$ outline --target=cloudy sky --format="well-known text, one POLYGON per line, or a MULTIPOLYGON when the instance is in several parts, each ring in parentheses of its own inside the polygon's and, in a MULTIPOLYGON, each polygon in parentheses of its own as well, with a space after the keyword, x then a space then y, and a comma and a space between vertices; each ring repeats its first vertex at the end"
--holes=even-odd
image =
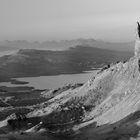
POLYGON ((16 39, 24 40, 24 39, 33 41, 38 40, 38 41, 51 40, 76 39, 74 38, 92 38, 110 41, 129 41, 134 40, 135 36, 136 28, 136 21, 140 19, 140 0, 0 0, 0 40, 18 40, 16 39))

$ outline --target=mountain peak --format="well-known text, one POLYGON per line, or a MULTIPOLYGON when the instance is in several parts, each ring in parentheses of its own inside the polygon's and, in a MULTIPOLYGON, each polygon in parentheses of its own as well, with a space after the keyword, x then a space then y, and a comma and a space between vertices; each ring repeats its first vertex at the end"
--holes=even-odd
POLYGON ((139 22, 137 22, 138 24, 137 32, 137 36, 135 44, 135 53, 136 57, 138 55, 140 55, 140 27, 139 22))

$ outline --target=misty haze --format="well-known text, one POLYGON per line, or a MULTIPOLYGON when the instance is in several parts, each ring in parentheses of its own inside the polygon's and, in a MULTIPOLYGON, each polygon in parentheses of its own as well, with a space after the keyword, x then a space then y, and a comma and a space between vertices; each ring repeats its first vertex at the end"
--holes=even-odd
POLYGON ((140 140, 140 0, 108 0, 104 1, 98 0, 9 0, 1 0, 0 3, 0 92, 0 140, 79 140, 140 140))

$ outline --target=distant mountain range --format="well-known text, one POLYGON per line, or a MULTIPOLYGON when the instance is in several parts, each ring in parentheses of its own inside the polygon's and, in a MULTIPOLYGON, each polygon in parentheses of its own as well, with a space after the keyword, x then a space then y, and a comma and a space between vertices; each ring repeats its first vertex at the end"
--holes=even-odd
POLYGON ((81 73, 88 70, 92 70, 92 68, 98 68, 102 67, 111 63, 116 63, 117 61, 126 60, 131 57, 134 54, 128 51, 121 51, 123 52, 97 48, 91 47, 87 45, 81 46, 83 45, 79 45, 79 46, 72 47, 66 50, 60 51, 41 50, 31 49, 21 49, 17 52, 9 55, 6 55, 2 57, 0 57, 0 81, 5 81, 10 78, 23 77, 27 77, 44 76, 53 75, 66 74, 81 73))
POLYGON ((0 51, 18 50, 19 49, 35 49, 52 50, 65 50, 71 47, 73 47, 79 45, 86 46, 90 46, 95 48, 99 48, 112 50, 119 51, 133 51, 134 42, 133 41, 131 42, 116 43, 106 42, 101 40, 89 39, 74 39, 76 40, 71 40, 53 41, 46 41, 41 43, 36 41, 34 42, 29 42, 25 40, 21 40, 9 41, 8 40, 0 42, 0 51))

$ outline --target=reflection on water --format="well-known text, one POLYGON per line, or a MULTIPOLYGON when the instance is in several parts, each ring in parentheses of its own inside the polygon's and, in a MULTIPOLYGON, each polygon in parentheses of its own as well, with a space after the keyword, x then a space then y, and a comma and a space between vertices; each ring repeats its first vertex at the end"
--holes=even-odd
MULTIPOLYGON (((36 88, 37 89, 48 89, 60 87, 67 84, 72 83, 83 83, 87 81, 91 76, 95 76, 98 71, 99 70, 93 70, 95 71, 90 71, 85 73, 77 74, 67 74, 63 75, 51 76, 47 76, 33 77, 17 78, 17 80, 21 81, 25 81, 30 83, 25 85, 27 86, 32 86, 36 88)), ((0 83, 0 85, 5 86, 20 86, 18 85, 14 85, 9 82, 4 82, 0 83)), ((24 84, 23 86, 25 86, 24 84)))

